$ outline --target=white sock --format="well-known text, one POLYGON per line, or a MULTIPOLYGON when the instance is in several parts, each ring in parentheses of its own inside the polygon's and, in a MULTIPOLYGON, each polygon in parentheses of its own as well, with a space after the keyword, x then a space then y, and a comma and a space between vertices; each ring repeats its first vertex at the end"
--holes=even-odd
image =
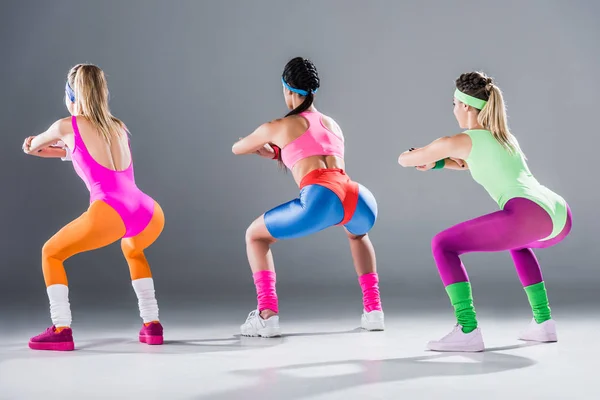
POLYGON ((133 280, 132 283, 134 290, 137 296, 140 313, 140 316, 145 324, 153 321, 158 321, 159 319, 158 315, 159 313, 157 301, 155 297, 154 283, 152 278, 143 278, 141 279, 133 280))
POLYGON ((47 292, 50 304, 51 317, 53 324, 57 327, 70 327, 72 322, 72 317, 68 295, 70 291, 66 285, 58 284, 47 287, 47 292))

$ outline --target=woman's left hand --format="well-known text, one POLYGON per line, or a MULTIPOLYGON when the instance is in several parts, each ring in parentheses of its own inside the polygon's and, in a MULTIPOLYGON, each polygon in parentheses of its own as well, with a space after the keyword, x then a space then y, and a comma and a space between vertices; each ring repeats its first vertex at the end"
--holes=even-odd
POLYGON ((30 150, 32 140, 36 137, 34 136, 30 136, 25 139, 22 146, 23 151, 27 154, 31 154, 31 148, 30 150))
POLYGON ((459 166, 462 168, 464 168, 466 164, 467 163, 463 160, 458 158, 450 157, 448 158, 453 161, 459 166))
POLYGON ((266 144, 258 150, 257 149, 256 154, 262 157, 266 158, 273 159, 275 155, 276 154, 274 149, 268 144, 266 144))

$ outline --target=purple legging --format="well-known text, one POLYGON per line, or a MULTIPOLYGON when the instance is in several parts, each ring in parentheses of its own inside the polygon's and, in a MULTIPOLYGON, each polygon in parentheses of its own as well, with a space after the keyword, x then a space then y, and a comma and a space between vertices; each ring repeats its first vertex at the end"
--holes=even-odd
POLYGON ((462 254, 472 252, 492 252, 509 250, 515 264, 517 272, 523 286, 528 286, 543 281, 541 270, 532 248, 543 248, 552 246, 560 242, 569 234, 572 224, 571 212, 567 205, 567 220, 564 229, 555 237, 546 241, 540 241, 551 234, 553 227, 553 223, 548 213, 533 201, 523 198, 513 198, 507 202, 503 210, 482 216, 456 225, 436 235, 432 241, 432 252, 442 280, 445 286, 459 282, 465 282, 469 280, 466 270, 459 257, 462 254))

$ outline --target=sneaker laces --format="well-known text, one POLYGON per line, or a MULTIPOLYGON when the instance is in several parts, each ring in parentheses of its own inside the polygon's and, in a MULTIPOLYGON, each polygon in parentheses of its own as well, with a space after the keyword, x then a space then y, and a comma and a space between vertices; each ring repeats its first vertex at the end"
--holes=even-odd
POLYGON ((440 339, 440 341, 442 341, 448 338, 454 334, 457 330, 461 329, 460 325, 458 324, 456 324, 451 332, 447 334, 447 335, 440 339))
POLYGON ((254 310, 250 312, 246 320, 246 324, 247 323, 253 319, 255 319, 258 313, 258 310, 254 310))

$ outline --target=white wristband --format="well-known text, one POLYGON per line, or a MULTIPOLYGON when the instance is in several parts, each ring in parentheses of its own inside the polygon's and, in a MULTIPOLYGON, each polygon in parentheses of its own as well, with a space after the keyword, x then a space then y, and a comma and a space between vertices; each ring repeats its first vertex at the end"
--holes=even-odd
POLYGON ((66 152, 66 153, 65 157, 61 157, 61 160, 64 161, 72 161, 71 155, 71 151, 68 147, 64 147, 64 149, 66 152))

